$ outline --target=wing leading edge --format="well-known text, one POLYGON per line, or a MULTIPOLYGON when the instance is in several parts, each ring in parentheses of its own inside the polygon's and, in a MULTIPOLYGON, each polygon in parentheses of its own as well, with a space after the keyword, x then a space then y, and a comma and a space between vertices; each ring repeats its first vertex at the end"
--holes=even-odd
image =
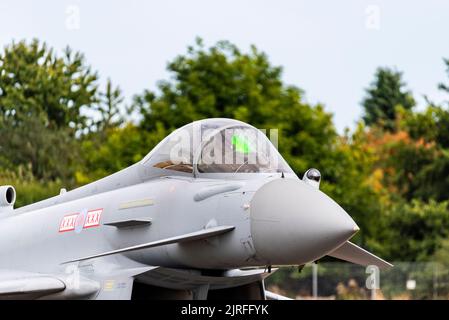
POLYGON ((192 241, 200 240, 223 234, 233 230, 236 227, 232 226, 218 226, 194 232, 173 237, 155 241, 138 245, 127 247, 120 249, 114 250, 80 258, 68 261, 63 263, 64 264, 81 261, 92 259, 115 254, 150 248, 171 244, 192 241))

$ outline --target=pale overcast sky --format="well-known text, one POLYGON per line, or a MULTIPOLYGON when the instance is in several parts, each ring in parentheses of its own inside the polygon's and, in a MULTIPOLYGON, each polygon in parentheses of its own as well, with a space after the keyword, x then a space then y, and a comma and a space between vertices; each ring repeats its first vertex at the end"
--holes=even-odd
POLYGON ((184 1, 102 0, 38 0, 0 0, 0 47, 5 46, 15 40, 38 38, 59 49, 69 46, 84 53, 88 61, 99 73, 103 81, 109 77, 122 88, 128 99, 145 88, 154 89, 158 80, 167 78, 166 64, 177 55, 184 52, 197 36, 202 37, 208 46, 226 38, 246 51, 252 43, 268 54, 272 63, 283 66, 285 82, 305 89, 307 102, 322 102, 334 115, 334 121, 340 132, 347 126, 352 127, 361 114, 360 102, 377 66, 392 66, 404 72, 404 78, 422 108, 424 93, 437 102, 446 98, 437 89, 437 84, 442 81, 449 82, 442 59, 449 56, 449 1, 439 0, 422 1, 398 0, 286 1, 257 1, 229 0, 225 1, 197 0, 184 1))

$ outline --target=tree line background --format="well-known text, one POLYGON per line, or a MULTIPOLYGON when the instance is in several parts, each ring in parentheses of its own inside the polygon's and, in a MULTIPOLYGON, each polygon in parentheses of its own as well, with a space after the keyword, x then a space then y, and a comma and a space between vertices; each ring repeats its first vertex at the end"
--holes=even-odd
MULTIPOLYGON (((435 84, 441 90, 448 93, 448 101, 440 105, 426 98, 427 106, 418 112, 412 92, 408 90, 399 70, 380 66, 367 86, 362 104, 363 114, 355 129, 338 134, 333 124, 332 116, 323 105, 306 103, 302 89, 282 82, 282 68, 271 64, 266 54, 253 47, 246 53, 225 40, 207 49, 198 38, 194 44, 167 65, 171 78, 159 81, 156 91, 146 90, 136 94, 130 103, 126 103, 120 89, 109 80, 101 87, 98 74, 87 62, 82 54, 68 48, 59 53, 38 40, 13 42, 0 51, 0 185, 11 184, 18 190, 17 206, 22 206, 58 194, 61 187, 72 189, 122 169, 140 160, 163 138, 173 130, 194 120, 213 117, 223 117, 239 119, 260 128, 279 128, 279 150, 300 178, 309 167, 316 167, 322 172, 323 180, 321 189, 338 202, 355 220, 361 228, 354 241, 390 261, 436 261, 449 264, 449 107, 449 84, 435 84)), ((442 60, 442 68, 446 68, 449 76, 449 60, 442 60)))

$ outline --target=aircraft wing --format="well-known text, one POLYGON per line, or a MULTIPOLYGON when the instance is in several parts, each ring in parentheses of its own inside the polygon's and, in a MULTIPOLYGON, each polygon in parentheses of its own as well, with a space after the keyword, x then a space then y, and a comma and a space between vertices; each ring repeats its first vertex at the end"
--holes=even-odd
POLYGON ((65 290, 66 287, 64 282, 57 278, 49 275, 44 275, 33 273, 23 272, 4 270, 0 270, 0 299, 34 299, 59 292, 65 290))
POLYGON ((394 266, 393 265, 380 258, 360 247, 354 244, 349 241, 347 242, 332 252, 327 255, 343 260, 357 264, 365 266, 371 265, 375 265, 381 269, 386 269, 394 266))

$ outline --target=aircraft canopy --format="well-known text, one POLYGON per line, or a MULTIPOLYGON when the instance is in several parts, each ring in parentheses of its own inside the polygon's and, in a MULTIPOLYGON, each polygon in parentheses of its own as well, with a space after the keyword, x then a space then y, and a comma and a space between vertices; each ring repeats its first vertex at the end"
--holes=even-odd
MULTIPOLYGON (((145 165, 165 170, 170 170, 190 174, 223 173, 278 173, 283 172, 287 174, 293 172, 263 131, 257 129, 243 122, 229 119, 207 119, 194 122, 176 130, 164 139, 143 161, 145 165)), ((277 140, 277 131, 268 132, 272 139, 277 140)))

